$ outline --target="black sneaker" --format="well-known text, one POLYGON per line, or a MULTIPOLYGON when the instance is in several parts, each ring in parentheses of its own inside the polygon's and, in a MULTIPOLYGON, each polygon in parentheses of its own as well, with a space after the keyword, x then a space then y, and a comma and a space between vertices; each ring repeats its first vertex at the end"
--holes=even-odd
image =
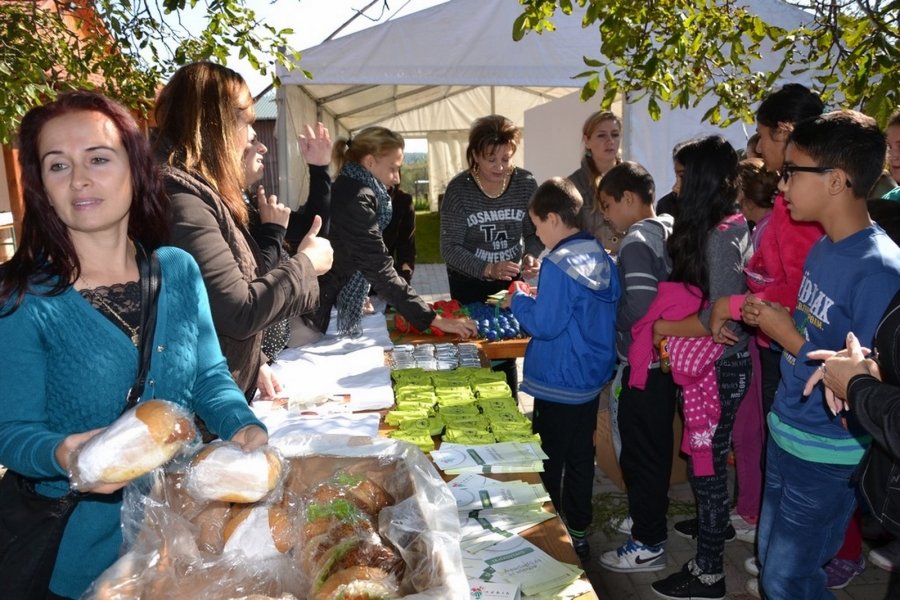
POLYGON ((575 552, 582 563, 587 563, 590 558, 590 547, 587 538, 573 538, 572 539, 575 552))
MULTIPOLYGON (((689 539, 696 540, 698 536, 698 520, 694 518, 675 523, 673 528, 676 534, 689 539)), ((730 542, 736 539, 736 532, 732 524, 730 522, 725 529, 725 541, 730 542)))
POLYGON ((725 578, 721 578, 715 583, 708 585, 703 583, 698 576, 691 574, 688 563, 681 570, 662 580, 652 583, 651 587, 657 596, 671 600, 723 600, 726 595, 725 578))

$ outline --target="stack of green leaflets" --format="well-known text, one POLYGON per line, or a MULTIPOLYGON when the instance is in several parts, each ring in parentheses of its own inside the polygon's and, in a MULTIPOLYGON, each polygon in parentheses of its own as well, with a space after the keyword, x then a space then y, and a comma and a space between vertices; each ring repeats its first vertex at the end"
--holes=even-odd
POLYGON ((388 435, 409 441, 429 452, 434 446, 431 437, 443 434, 444 441, 468 445, 492 444, 503 441, 539 441, 539 437, 531 433, 531 422, 519 410, 506 383, 504 374, 494 372, 487 368, 459 368, 453 371, 430 371, 414 368, 393 371, 396 408, 386 414, 385 423, 398 428, 388 435))
POLYGON ((432 436, 440 434, 443 429, 443 423, 435 410, 436 398, 432 381, 429 373, 419 368, 392 371, 396 408, 385 415, 385 423, 399 428, 388 433, 390 437, 410 442, 425 452, 433 450, 435 446, 432 436))

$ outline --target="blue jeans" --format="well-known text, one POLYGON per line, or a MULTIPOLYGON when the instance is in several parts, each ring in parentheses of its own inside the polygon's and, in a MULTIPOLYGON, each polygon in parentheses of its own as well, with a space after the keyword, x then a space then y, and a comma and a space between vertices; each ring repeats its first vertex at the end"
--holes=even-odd
POLYGON ((765 483, 762 506, 757 533, 758 549, 761 566, 761 586, 768 600, 804 600, 833 599, 834 595, 825 588, 826 576, 822 567, 836 554, 842 544, 846 528, 856 505, 855 483, 850 480, 857 466, 816 463, 801 459, 783 450, 770 438, 767 444, 765 483))

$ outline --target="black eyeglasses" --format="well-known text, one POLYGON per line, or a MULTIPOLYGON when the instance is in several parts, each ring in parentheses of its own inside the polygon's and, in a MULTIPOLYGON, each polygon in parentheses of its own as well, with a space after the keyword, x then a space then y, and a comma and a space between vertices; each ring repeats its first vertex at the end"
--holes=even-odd
POLYGON ((788 182, 793 173, 798 172, 820 173, 820 174, 834 171, 834 168, 830 167, 814 166, 801 166, 790 164, 786 164, 782 166, 781 179, 784 183, 788 182))

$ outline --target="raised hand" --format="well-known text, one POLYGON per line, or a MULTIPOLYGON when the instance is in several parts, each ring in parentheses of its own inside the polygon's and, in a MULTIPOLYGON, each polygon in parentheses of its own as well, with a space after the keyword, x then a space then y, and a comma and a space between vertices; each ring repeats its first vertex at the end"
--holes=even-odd
POLYGON ((301 152, 308 165, 326 166, 331 162, 332 142, 328 129, 321 122, 317 122, 315 131, 309 124, 305 125, 306 130, 306 134, 300 134, 298 138, 301 152))

